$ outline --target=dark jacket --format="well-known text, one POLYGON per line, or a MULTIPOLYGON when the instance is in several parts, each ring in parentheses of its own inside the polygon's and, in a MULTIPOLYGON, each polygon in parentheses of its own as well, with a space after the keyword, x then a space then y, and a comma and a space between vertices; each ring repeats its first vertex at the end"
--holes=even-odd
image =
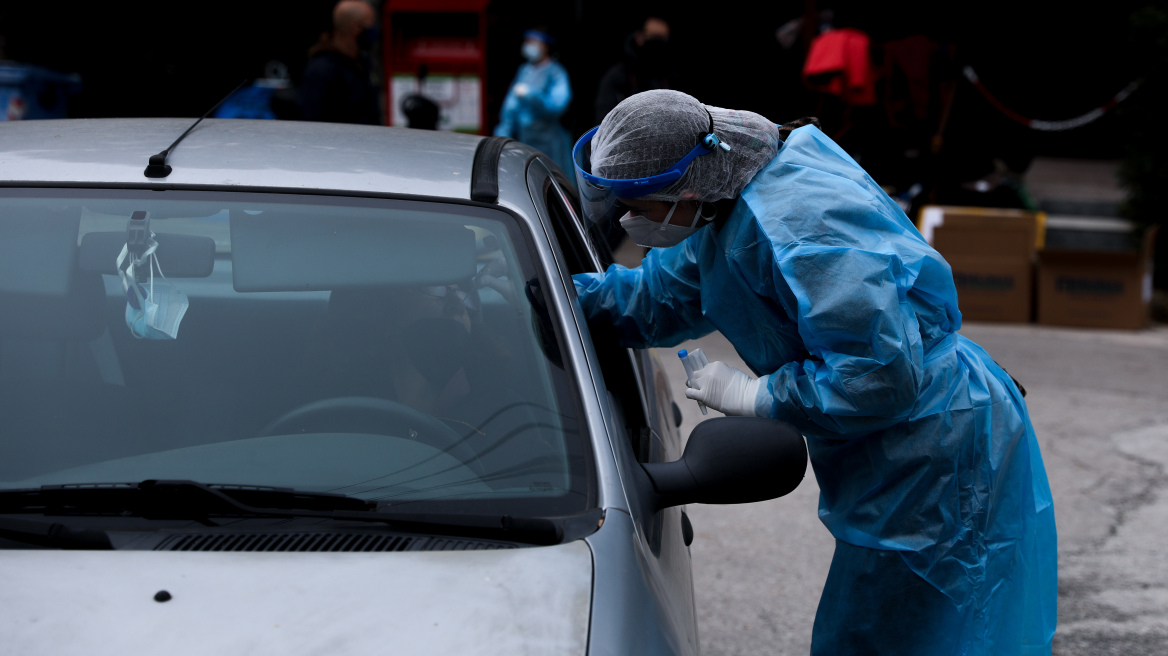
POLYGON ((683 90, 680 77, 672 67, 672 61, 667 41, 647 40, 640 46, 636 45, 635 35, 629 35, 625 42, 622 62, 611 67, 600 80, 595 101, 596 122, 600 123, 605 115, 626 98, 640 92, 655 89, 668 89, 683 90))
POLYGON ((369 83, 368 73, 358 60, 326 47, 313 54, 306 65, 300 88, 301 119, 308 121, 367 124, 377 125, 381 124, 374 90, 369 83))

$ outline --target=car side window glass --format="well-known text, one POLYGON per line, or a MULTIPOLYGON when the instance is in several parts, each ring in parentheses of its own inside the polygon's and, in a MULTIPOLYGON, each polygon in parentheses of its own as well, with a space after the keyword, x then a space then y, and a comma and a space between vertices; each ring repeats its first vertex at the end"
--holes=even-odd
POLYGON ((601 270, 607 269, 615 260, 611 241, 608 236, 608 232, 614 228, 619 231, 623 232, 619 226, 601 226, 584 219, 574 187, 561 176, 557 175, 552 178, 558 188, 560 197, 566 206, 573 221, 587 238, 589 247, 599 263, 601 270))
POLYGON ((590 249, 580 230, 580 226, 574 214, 569 208, 556 186, 549 177, 544 186, 544 202, 558 242, 567 260, 567 265, 571 274, 598 271, 600 267, 595 255, 590 249))
MULTIPOLYGON (((614 334, 609 331, 592 331, 593 341, 607 388, 612 392, 615 400, 622 410, 634 454, 639 462, 652 462, 655 451, 651 437, 651 424, 648 419, 640 376, 633 363, 635 357, 632 351, 619 345, 614 334)), ((572 273, 601 271, 604 265, 592 239, 585 237, 586 231, 579 218, 578 203, 573 208, 574 195, 570 195, 561 181, 555 181, 549 176, 544 188, 544 202, 558 240, 572 273)))

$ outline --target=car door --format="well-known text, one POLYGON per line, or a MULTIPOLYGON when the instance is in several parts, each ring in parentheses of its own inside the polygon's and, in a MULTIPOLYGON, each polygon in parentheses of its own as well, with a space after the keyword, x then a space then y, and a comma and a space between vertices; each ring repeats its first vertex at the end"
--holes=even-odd
MULTIPOLYGON (((599 331, 592 336, 607 389, 622 409, 628 434, 624 445, 631 450, 636 462, 645 463, 673 461, 681 457, 683 442, 679 430, 680 411, 675 408, 668 382, 657 358, 651 350, 623 348, 599 331)), ((692 574, 689 546, 693 536, 692 528, 683 507, 672 507, 658 512, 649 517, 635 517, 650 569, 659 581, 675 615, 681 631, 690 633, 692 644, 696 644, 696 617, 694 613, 692 574)), ((529 168, 528 185, 537 208, 549 218, 571 274, 601 271, 612 263, 612 254, 600 230, 582 221, 574 189, 561 174, 535 160, 529 168)))

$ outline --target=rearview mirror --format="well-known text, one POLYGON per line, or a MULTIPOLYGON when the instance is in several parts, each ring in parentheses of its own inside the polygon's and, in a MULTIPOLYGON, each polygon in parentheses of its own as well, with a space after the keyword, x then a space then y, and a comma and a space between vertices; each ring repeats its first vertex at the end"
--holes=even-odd
MULTIPOLYGON (((158 244, 156 255, 165 276, 172 278, 208 278, 213 272, 216 248, 215 241, 209 237, 179 234, 160 233, 153 235, 158 244)), ((90 232, 82 237, 79 254, 79 266, 83 271, 108 275, 118 275, 117 260, 121 250, 127 244, 127 231, 109 232, 90 232)))
POLYGON ((668 463, 642 463, 654 493, 642 496, 652 501, 653 511, 688 503, 729 504, 757 502, 781 497, 793 491, 802 481, 806 471, 807 451, 803 436, 788 423, 768 418, 728 417, 707 420, 697 425, 691 433, 681 459, 668 463))

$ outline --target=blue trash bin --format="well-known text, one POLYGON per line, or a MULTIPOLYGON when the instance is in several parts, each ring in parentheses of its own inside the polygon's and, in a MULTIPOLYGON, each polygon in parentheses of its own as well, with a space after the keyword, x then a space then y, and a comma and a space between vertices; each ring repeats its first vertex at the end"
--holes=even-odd
POLYGON ((69 100, 81 91, 81 77, 76 74, 64 74, 36 66, 2 61, 0 65, 0 120, 24 120, 67 118, 69 100))
POLYGON ((214 118, 261 119, 272 120, 279 118, 272 106, 274 96, 279 92, 290 88, 289 82, 284 79, 261 78, 254 81, 251 85, 243 87, 235 91, 222 102, 213 114, 214 118))

